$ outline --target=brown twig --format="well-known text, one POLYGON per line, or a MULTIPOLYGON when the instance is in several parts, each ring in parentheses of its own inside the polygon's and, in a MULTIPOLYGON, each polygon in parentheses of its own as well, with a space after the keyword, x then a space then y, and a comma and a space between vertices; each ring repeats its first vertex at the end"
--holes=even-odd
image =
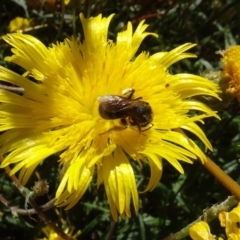
POLYGON ((106 237, 106 240, 110 240, 113 239, 113 236, 116 229, 116 222, 113 222, 112 220, 110 227, 110 228, 106 237))
MULTIPOLYGON (((38 206, 34 200, 30 198, 29 197, 29 202, 30 204, 34 209, 38 215, 45 223, 46 224, 63 239, 66 240, 72 240, 74 239, 66 234, 66 233, 50 220, 47 217, 43 212, 40 206, 38 206)), ((5 170, 8 175, 15 184, 17 188, 18 188, 22 195, 23 194, 24 196, 24 186, 23 186, 15 175, 12 175, 10 174, 11 170, 9 166, 5 167, 5 170)), ((26 197, 25 195, 24 197, 26 197)))
MULTIPOLYGON (((1 194, 0 197, 0 202, 1 202, 13 212, 18 214, 25 215, 32 215, 37 214, 36 210, 34 209, 22 209, 16 206, 11 206, 11 205, 1 194)), ((54 205, 55 199, 56 198, 50 200, 50 201, 43 205, 39 206, 39 207, 43 212, 48 210, 52 208, 54 205)))

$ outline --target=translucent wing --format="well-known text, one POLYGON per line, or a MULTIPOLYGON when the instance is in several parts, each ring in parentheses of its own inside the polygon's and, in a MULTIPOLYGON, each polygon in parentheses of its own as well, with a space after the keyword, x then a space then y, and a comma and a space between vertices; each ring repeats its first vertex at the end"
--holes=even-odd
POLYGON ((137 102, 133 100, 116 95, 106 95, 104 96, 98 97, 99 105, 99 112, 102 118, 103 117, 105 119, 113 119, 124 118, 128 116, 129 114, 128 112, 135 107, 135 106, 137 102))

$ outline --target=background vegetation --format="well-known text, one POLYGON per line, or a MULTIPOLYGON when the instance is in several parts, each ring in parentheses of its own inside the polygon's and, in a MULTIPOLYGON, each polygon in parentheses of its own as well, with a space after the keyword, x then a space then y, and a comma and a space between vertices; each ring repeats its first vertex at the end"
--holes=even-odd
MULTIPOLYGON (((190 51, 200 56, 196 59, 185 60, 174 65, 169 71, 174 72, 188 72, 200 75, 205 72, 221 70, 221 56, 215 53, 217 51, 239 43, 240 33, 240 2, 236 0, 186 0, 127 0, 119 1, 95 0, 87 1, 73 0, 66 6, 56 0, 2 0, 0 8, 0 36, 7 34, 10 21, 17 17, 23 17, 31 19, 31 27, 23 31, 35 36, 48 46, 67 37, 73 35, 82 39, 82 28, 78 16, 81 11, 86 16, 95 16, 101 13, 105 16, 115 12, 115 17, 111 23, 108 37, 114 39, 117 32, 123 30, 129 20, 136 26, 144 18, 149 26, 148 31, 159 33, 159 38, 147 37, 138 51, 149 51, 153 53, 161 51, 166 51, 187 42, 197 43, 197 47, 190 51)), ((75 226, 76 230, 81 230, 81 234, 77 239, 162 239, 178 231, 202 215, 204 210, 224 200, 231 194, 200 164, 196 162, 192 165, 184 164, 185 174, 181 175, 170 165, 164 161, 164 170, 162 178, 156 189, 151 192, 140 194, 140 212, 136 214, 132 211, 133 215, 131 219, 119 220, 116 224, 112 220, 103 186, 97 190, 94 182, 79 203, 69 211, 53 208, 46 212, 47 218, 61 226, 75 226)), ((240 181, 239 147, 240 129, 239 107, 237 103, 233 101, 220 106, 214 106, 218 111, 222 120, 207 119, 203 127, 214 148, 214 152, 208 154, 220 167, 236 181, 240 181)), ((10 240, 43 238, 42 228, 44 224, 37 215, 29 216, 13 216, 10 210, 4 205, 0 203, 0 239, 10 240)), ((35 199, 40 206, 53 198, 58 183, 57 156, 54 156, 47 160, 37 169, 37 173, 26 186, 31 189, 38 176, 49 181, 50 189, 48 194, 35 199)), ((25 200, 3 170, 0 170, 0 193, 10 202, 11 206, 18 206, 24 209, 25 200)), ((10 46, 0 39, 0 64, 21 73, 22 69, 3 60, 5 56, 11 55, 10 46)), ((136 166, 135 171, 140 191, 145 188, 149 176, 149 169, 145 165, 142 170, 136 166)), ((216 220, 211 223, 212 233, 220 236, 224 231, 216 220)))

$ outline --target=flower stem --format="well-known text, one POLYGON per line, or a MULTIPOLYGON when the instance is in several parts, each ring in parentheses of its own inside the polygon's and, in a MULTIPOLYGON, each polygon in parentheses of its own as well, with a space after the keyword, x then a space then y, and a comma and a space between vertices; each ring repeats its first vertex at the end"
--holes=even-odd
POLYGON ((240 185, 236 182, 230 177, 219 167, 209 158, 207 159, 209 160, 202 165, 226 188, 239 200, 240 200, 240 185))

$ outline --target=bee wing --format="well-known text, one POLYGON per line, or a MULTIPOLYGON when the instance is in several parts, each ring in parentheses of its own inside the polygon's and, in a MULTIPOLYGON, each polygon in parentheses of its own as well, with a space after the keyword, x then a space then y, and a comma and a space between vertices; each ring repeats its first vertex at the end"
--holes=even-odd
POLYGON ((113 113, 119 113, 124 112, 131 109, 134 102, 134 101, 131 100, 127 98, 122 97, 117 95, 106 95, 104 96, 98 97, 98 101, 100 102, 102 107, 107 110, 112 112, 113 113))

